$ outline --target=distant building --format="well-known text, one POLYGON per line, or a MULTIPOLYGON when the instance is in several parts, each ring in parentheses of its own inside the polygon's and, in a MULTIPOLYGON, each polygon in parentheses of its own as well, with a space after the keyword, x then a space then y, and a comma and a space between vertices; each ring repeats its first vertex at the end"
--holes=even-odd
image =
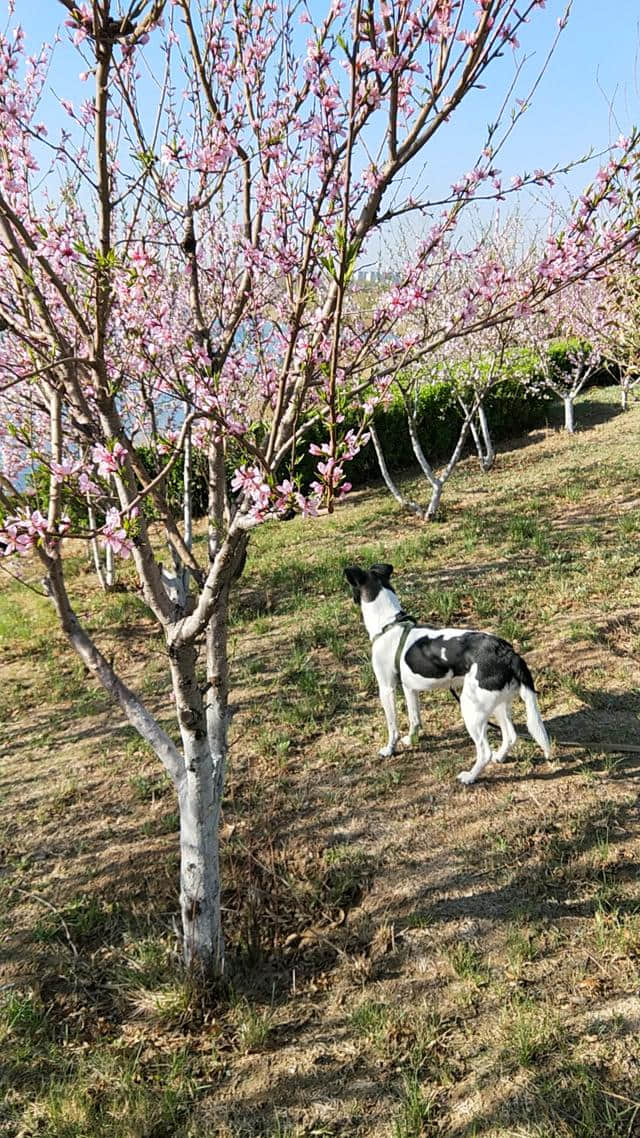
POLYGON ((402 274, 396 271, 376 269, 361 269, 354 272, 354 280, 359 284, 379 284, 398 283, 402 278, 402 274))

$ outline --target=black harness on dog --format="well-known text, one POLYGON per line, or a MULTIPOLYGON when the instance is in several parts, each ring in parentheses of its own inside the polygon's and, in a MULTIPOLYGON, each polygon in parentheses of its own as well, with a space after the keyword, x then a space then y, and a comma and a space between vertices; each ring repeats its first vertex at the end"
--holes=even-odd
POLYGON ((403 626, 403 631, 394 658, 394 671, 399 679, 400 673, 400 663, 403 651, 408 635, 412 628, 416 626, 418 622, 401 608, 393 620, 388 623, 377 633, 372 638, 371 643, 373 643, 390 629, 399 626, 403 626))

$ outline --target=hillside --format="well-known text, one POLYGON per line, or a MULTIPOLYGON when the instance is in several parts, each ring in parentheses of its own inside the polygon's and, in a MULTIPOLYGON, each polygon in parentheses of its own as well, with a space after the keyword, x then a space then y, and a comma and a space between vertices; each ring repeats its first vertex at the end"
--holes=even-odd
MULTIPOLYGON (((227 983, 208 1007, 194 1003, 177 961, 177 812, 163 770, 82 668, 56 628, 49 601, 2 575, 0 581, 0 1046, 0 1134, 57 1138, 308 1138, 315 1136, 495 1138, 627 1138, 640 1133, 640 450, 640 403, 622 415, 615 389, 597 389, 579 399, 575 439, 556 431, 556 420, 503 448, 490 475, 466 458, 445 491, 442 521, 428 526, 402 514, 380 486, 350 495, 329 518, 264 526, 255 536, 233 609, 231 757, 223 827, 224 905, 230 967, 227 983), (426 736, 417 747, 384 761, 376 756, 385 734, 363 626, 341 574, 345 564, 390 560, 402 604, 423 621, 489 628, 515 642, 531 666, 554 747, 549 763, 524 736, 505 767, 490 767, 471 789, 455 781, 473 753, 455 702, 446 692, 422 698, 426 736)), ((170 705, 157 632, 134 590, 97 596, 85 557, 78 551, 72 590, 77 607, 130 684, 137 685, 157 713, 170 705)))

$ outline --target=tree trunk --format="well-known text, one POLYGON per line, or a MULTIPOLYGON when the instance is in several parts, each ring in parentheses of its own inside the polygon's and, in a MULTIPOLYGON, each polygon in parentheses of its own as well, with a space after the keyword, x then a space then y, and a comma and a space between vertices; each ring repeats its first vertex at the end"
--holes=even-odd
POLYGON ((186 776, 179 793, 180 827, 180 902, 182 918, 184 962, 197 983, 202 983, 224 971, 224 946, 221 922, 219 848, 218 840, 220 803, 216 791, 211 752, 206 738, 201 738, 194 731, 185 745, 186 776))
POLYGON ((471 421, 469 427, 480 463, 484 470, 484 464, 483 445, 477 428, 475 422, 471 421))
POLYGON ((212 754, 208 736, 204 701, 196 676, 197 650, 193 644, 187 644, 170 654, 173 686, 185 760, 185 775, 179 787, 180 831, 180 902, 182 917, 184 960, 196 982, 202 984, 215 975, 221 974, 224 967, 224 948, 221 922, 218 832, 222 783, 218 775, 220 763, 212 754))
POLYGON ((482 436, 482 441, 481 450, 479 454, 483 471, 488 472, 493 467, 495 460, 495 450, 493 445, 488 421, 483 403, 481 401, 477 410, 482 436))
POLYGON ((425 518, 426 515, 424 509, 416 502, 410 499, 404 497, 394 481, 388 468, 376 429, 372 421, 369 426, 369 430, 376 454, 380 471, 386 486, 389 491, 398 503, 404 508, 421 518, 425 518))
POLYGON ((436 475, 426 457, 419 439, 415 419, 407 410, 407 419, 410 437, 414 453, 425 476, 431 487, 431 498, 424 516, 427 520, 433 520, 436 516, 439 508, 444 487, 460 458, 469 428, 472 412, 466 415, 458 437, 457 443, 446 467, 440 476, 436 475))
POLYGON ((184 961, 197 984, 202 984, 224 971, 224 949, 220 906, 219 825, 227 751, 228 660, 227 651, 228 597, 231 579, 240 570, 248 536, 241 534, 225 579, 218 587, 216 607, 207 627, 207 673, 206 700, 198 682, 196 636, 177 646, 169 643, 168 654, 182 747, 182 754, 145 707, 117 676, 112 667, 80 625, 68 599, 59 558, 40 551, 46 568, 50 589, 63 628, 76 652, 104 687, 118 700, 129 721, 159 756, 177 789, 180 817, 180 903, 182 916, 184 961))
MULTIPOLYGON (((186 548, 191 552, 193 541, 192 481, 192 440, 191 427, 185 435, 183 461, 183 510, 184 540, 186 548)), ((189 568, 185 565, 182 569, 182 580, 185 602, 189 591, 189 568)))
POLYGON ((113 550, 110 545, 107 545, 105 551, 105 584, 107 592, 115 586, 115 566, 113 550))
POLYGON ((575 433, 574 399, 573 395, 563 395, 564 415, 564 426, 566 431, 571 434, 575 433))
POLYGON ((40 555, 47 572, 48 591, 55 605, 62 628, 72 646, 88 669, 120 705, 128 720, 141 737, 149 744, 160 760, 178 790, 184 777, 184 761, 174 743, 140 700, 120 679, 107 659, 99 650, 89 635, 81 625, 68 599, 60 558, 39 550, 40 555))
POLYGON ((431 521, 435 519, 439 509, 443 490, 443 484, 442 480, 438 479, 432 485, 432 491, 430 501, 425 515, 426 519, 431 521))
POLYGON ((640 384, 640 377, 627 375, 622 378, 621 383, 621 405, 623 410, 628 410, 632 391, 640 384))
POLYGON ((90 546, 95 572, 103 592, 107 590, 107 585, 103 571, 98 542, 95 533, 97 526, 95 512, 87 495, 88 517, 89 526, 93 534, 90 541, 90 546))

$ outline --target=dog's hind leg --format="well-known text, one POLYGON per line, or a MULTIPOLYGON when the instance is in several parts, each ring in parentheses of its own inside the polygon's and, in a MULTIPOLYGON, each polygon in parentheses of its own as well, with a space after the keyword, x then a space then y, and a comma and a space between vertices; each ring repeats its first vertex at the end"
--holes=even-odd
POLYGON ((387 746, 381 749, 379 753, 381 757, 388 757, 393 754, 399 737, 396 724, 395 689, 392 687, 380 684, 379 689, 380 700, 384 711, 387 724, 389 737, 387 746))
POLYGON ((497 706, 494 713, 495 717, 498 721, 502 734, 502 742, 500 747, 492 753, 491 757, 493 761, 500 763, 504 762, 516 741, 517 735, 515 728, 511 719, 509 704, 502 704, 497 706))
POLYGON ((419 702, 419 693, 415 690, 403 685, 403 691, 406 703, 409 721, 409 733, 401 739, 402 745, 409 746, 413 745, 418 742, 422 726, 419 702))
POLYGON ((473 783, 491 760, 491 750, 487 735, 487 725, 489 714, 494 710, 492 706, 483 707, 482 693, 478 691, 471 693, 465 682, 460 699, 460 705, 465 725, 476 747, 476 762, 470 770, 461 771, 457 776, 458 780, 467 785, 473 783))

